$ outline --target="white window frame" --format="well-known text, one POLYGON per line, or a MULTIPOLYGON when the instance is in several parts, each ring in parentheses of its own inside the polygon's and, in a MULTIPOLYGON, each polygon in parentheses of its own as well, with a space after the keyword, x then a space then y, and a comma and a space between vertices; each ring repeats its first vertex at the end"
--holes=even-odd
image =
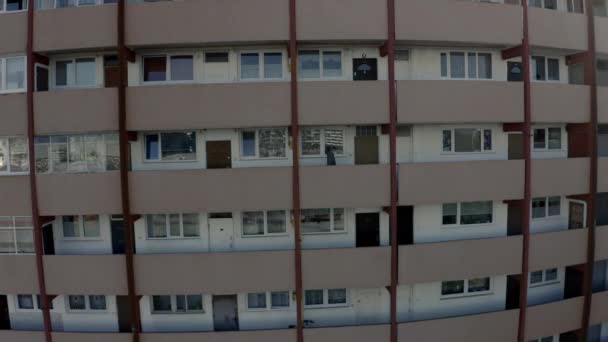
MULTIPOLYGON (((114 135, 116 136, 115 142, 118 142, 118 133, 110 132, 103 132, 101 133, 80 134, 62 135, 55 134, 51 135, 41 135, 36 137, 44 137, 49 138, 49 142, 44 144, 48 147, 48 171, 44 172, 40 172, 35 169, 36 173, 44 174, 63 173, 81 173, 104 172, 113 172, 119 170, 108 170, 107 166, 108 146, 109 136, 114 135), (103 170, 99 170, 91 171, 92 170, 76 171, 70 170, 70 138, 80 136, 85 139, 87 135, 99 135, 103 136, 103 151, 106 158, 103 163, 103 170), (66 137, 67 141, 66 143, 58 143, 61 145, 67 145, 66 151, 67 155, 67 165, 65 171, 55 171, 53 168, 55 164, 51 163, 53 146, 52 137, 57 137, 59 136, 66 137)), ((85 157, 87 153, 86 145, 83 141, 83 147, 85 151, 85 157)), ((34 143, 37 145, 43 145, 40 143, 34 143)), ((37 164, 37 156, 34 157, 37 164)))
POLYGON ((547 336, 540 338, 531 340, 527 340, 527 342, 555 342, 555 337, 553 336, 547 336))
MULTIPOLYGON (((40 295, 32 294, 16 294, 18 295, 14 295, 15 305, 15 307, 16 311, 25 312, 33 312, 41 310, 41 308, 39 304, 41 304, 41 300, 40 295), (31 296, 33 301, 33 309, 20 308, 19 303, 19 296, 31 296)), ((53 306, 52 301, 49 297, 49 302, 50 310, 53 310, 53 306)))
POLYGON ((53 60, 52 67, 52 73, 51 88, 58 89, 84 89, 97 88, 99 87, 98 82, 98 59, 96 56, 86 55, 74 57, 57 58, 53 60), (95 67, 95 79, 93 85, 76 85, 77 73, 77 65, 76 60, 80 59, 93 59, 95 67), (57 85, 57 62, 68 62, 72 63, 73 67, 73 75, 72 79, 67 79, 67 85, 57 85))
POLYGON ((0 176, 5 175, 20 175, 29 174, 29 150, 26 149, 26 155, 28 159, 28 171, 12 171, 11 168, 12 154, 10 140, 15 138, 24 140, 27 147, 28 141, 29 140, 25 137, 14 136, 10 136, 4 137, 3 135, 0 139, 1 140, 7 140, 8 152, 7 158, 6 159, 8 163, 7 166, 7 170, 5 171, 0 171, 0 176))
POLYGON ((531 272, 530 271, 528 282, 528 286, 531 288, 545 286, 555 284, 557 284, 561 282, 560 277, 560 273, 559 268, 551 268, 547 269, 539 270, 531 272), (542 281, 533 283, 532 280, 532 273, 536 273, 534 272, 542 272, 542 281), (547 280, 547 275, 548 271, 553 271, 551 270, 555 270, 556 274, 556 278, 555 279, 547 280))
POLYGON ((161 315, 165 314, 169 315, 178 314, 202 314, 206 313, 205 306, 205 294, 187 294, 181 295, 157 295, 160 296, 169 296, 171 301, 171 311, 156 311, 154 307, 154 303, 153 299, 154 295, 149 295, 150 309, 150 313, 153 315, 161 315), (201 310, 188 310, 188 301, 187 297, 190 295, 195 296, 201 296, 201 300, 202 308, 201 310), (183 311, 177 311, 177 296, 184 296, 185 310, 183 311))
POLYGON ((22 4, 25 4, 24 9, 20 10, 12 11, 8 11, 7 8, 7 0, 0 0, 0 4, 1 2, 3 6, 2 7, 0 10, 0 14, 5 13, 17 13, 27 11, 27 9, 29 5, 29 1, 35 1, 33 0, 21 0, 22 4))
POLYGON ((241 82, 249 82, 272 81, 280 81, 285 79, 285 54, 283 50, 277 49, 264 49, 262 50, 246 50, 238 51, 237 56, 237 79, 241 82), (241 73, 241 54, 253 54, 258 53, 259 69, 258 78, 242 78, 241 73), (264 61, 264 55, 267 53, 281 53, 281 77, 277 78, 268 78, 264 77, 265 64, 264 61))
POLYGON ((62 225, 61 224, 62 230, 61 228, 62 239, 68 241, 95 241, 102 240, 101 223, 101 215, 67 215, 63 216, 60 216, 62 225), (79 236, 73 237, 66 237, 63 227, 64 222, 63 219, 66 216, 71 216, 78 217, 78 225, 74 227, 78 230, 79 236), (97 223, 99 230, 99 236, 95 236, 85 237, 84 232, 84 220, 86 216, 97 216, 97 223))
POLYGON ((200 214, 196 213, 161 213, 159 214, 149 214, 145 215, 146 240, 188 240, 201 239, 201 221, 200 214), (150 237, 148 232, 151 216, 155 215, 165 215, 165 225, 166 237, 150 237), (184 214, 189 215, 197 215, 198 219, 198 236, 184 236, 184 222, 183 218, 184 214), (180 225, 180 236, 171 235, 170 218, 171 215, 179 215, 180 225))
POLYGON ((546 7, 546 0, 539 0, 542 2, 541 7, 532 6, 529 4, 528 6, 532 8, 536 8, 550 10, 560 10, 560 0, 556 0, 556 7, 555 9, 549 8, 546 7))
POLYGON ((331 308, 347 307, 350 303, 350 293, 349 289, 343 288, 334 288, 330 289, 312 289, 304 290, 304 294, 302 299, 304 303, 304 308, 307 309, 331 308), (312 305, 306 304, 306 291, 321 290, 323 291, 323 304, 318 304, 312 305), (345 290, 345 299, 346 299, 345 303, 333 304, 329 304, 329 298, 328 294, 329 290, 345 290))
POLYGON ((536 127, 532 127, 532 144, 531 144, 533 151, 544 152, 555 152, 564 150, 564 128, 560 126, 540 126, 536 127), (553 148, 549 148, 549 129, 560 129, 560 148, 557 149, 553 148), (545 130, 544 148, 538 148, 534 146, 535 138, 535 134, 536 130, 545 130))
POLYGON ((288 159, 289 141, 290 137, 287 128, 258 128, 254 129, 243 129, 239 131, 239 135, 238 137, 240 153, 239 154, 241 160, 254 160, 258 159, 265 160, 283 160, 288 159), (282 130, 285 135, 285 157, 260 157, 260 147, 259 130, 282 130), (255 135, 255 156, 245 156, 244 154, 243 133, 247 132, 253 132, 255 135))
POLYGON ((285 311, 290 309, 292 305, 292 300, 291 291, 287 290, 283 291, 274 291, 256 292, 252 292, 246 293, 244 297, 245 301, 245 306, 247 311, 257 312, 264 311, 285 311), (265 295, 265 308, 250 308, 249 305, 248 296, 251 294, 262 294, 263 292, 265 295), (287 293, 289 298, 288 305, 284 307, 272 307, 272 293, 287 293))
POLYGON ((298 72, 298 81, 308 81, 331 80, 341 80, 346 78, 345 73, 345 52, 343 48, 327 48, 303 47, 297 49, 298 59, 298 66, 297 64, 298 72), (299 55, 300 51, 318 51, 320 60, 319 61, 319 74, 320 74, 319 78, 305 78, 300 76, 299 67, 299 55), (341 68, 341 76, 326 76, 323 58, 323 52, 340 52, 341 68))
MULTIPOLYGON (((346 216, 346 208, 309 208, 305 209, 301 209, 301 213, 306 210, 313 210, 330 209, 330 231, 326 232, 306 232, 302 231, 301 235, 311 235, 334 234, 346 234, 348 231, 348 226, 346 216), (343 221, 344 227, 340 230, 341 229, 335 230, 335 210, 340 209, 344 211, 342 213, 343 217, 343 221)), ((299 219, 302 220, 302 217, 299 219)))
POLYGON ((440 138, 441 154, 448 155, 482 154, 495 153, 495 136, 493 128, 471 127, 457 127, 455 128, 442 128, 440 138), (481 141, 481 151, 465 152, 455 152, 455 131, 460 129, 472 129, 480 131, 481 141), (443 140, 445 131, 450 131, 450 151, 444 151, 443 140), (485 131, 490 131, 491 137, 491 149, 485 149, 485 131))
POLYGON ((96 314, 94 313, 104 313, 108 312, 109 300, 108 301, 109 296, 101 295, 95 295, 97 296, 101 296, 105 297, 105 309, 91 309, 90 301, 91 295, 65 295, 65 300, 66 308, 68 312, 84 313, 96 314), (81 296, 85 297, 84 304, 85 302, 85 309, 75 309, 71 308, 69 297, 72 296, 81 296))
MULTIPOLYGON (((16 235, 17 237, 17 231, 22 230, 31 230, 33 235, 33 229, 34 231, 33 223, 30 216, 1 216, 7 218, 11 218, 12 224, 10 227, 0 227, 0 231, 7 231, 12 233, 13 241, 13 247, 15 252, 11 253, 0 253, 0 255, 31 255, 35 254, 35 250, 30 253, 19 252, 19 250, 16 235), (32 223, 31 227, 17 227, 16 220, 20 218, 23 219, 29 219, 32 223)), ((33 243, 35 238, 34 237, 32 241, 33 243)))
POLYGON ((148 85, 171 84, 191 84, 197 82, 197 63, 196 52, 192 51, 185 51, 181 52, 161 53, 141 55, 141 66, 140 85, 148 85), (171 57, 178 57, 181 56, 192 56, 193 69, 192 80, 171 80, 171 57), (166 79, 163 81, 145 81, 145 62, 144 64, 146 58, 153 58, 155 57, 165 57, 165 69, 166 79))
POLYGON ((244 238, 268 237, 280 236, 284 236, 289 235, 288 229, 289 227, 289 212, 286 210, 255 210, 251 211, 241 212, 241 237, 244 238), (251 235, 245 234, 243 221, 244 219, 244 212, 262 212, 264 219, 264 233, 257 235, 251 235), (270 233, 268 230, 268 211, 280 211, 284 213, 285 217, 285 232, 275 233, 270 233))
POLYGON ((486 81, 494 79, 494 56, 492 52, 477 51, 455 50, 447 50, 443 51, 440 51, 440 75, 441 79, 446 80, 475 80, 486 81), (453 53, 464 53, 464 62, 465 66, 464 71, 465 74, 463 78, 452 77, 451 72, 451 67, 450 54, 453 53), (485 54, 490 55, 490 60, 491 78, 483 78, 479 77, 479 54, 485 54), (476 73, 477 77, 473 78, 469 78, 469 65, 468 60, 469 54, 475 54, 475 59, 476 73), (441 75, 441 57, 444 53, 446 56, 446 61, 447 75, 445 76, 441 75))
POLYGON ((190 163, 199 161, 198 140, 201 135, 198 131, 194 130, 190 130, 188 131, 173 131, 151 132, 142 132, 143 163, 190 163), (195 133, 195 146, 196 150, 194 159, 177 160, 173 159, 162 159, 162 133, 195 133), (147 150, 146 137, 150 135, 158 135, 158 159, 147 159, 147 150))
POLYGON ((562 200, 561 196, 546 196, 544 197, 534 197, 530 202, 530 216, 532 220, 541 220, 562 216, 562 200), (533 210, 533 202, 536 200, 543 200, 545 203, 544 217, 534 217, 533 210), (559 198, 559 205, 560 213, 558 214, 554 214, 550 215, 549 212, 549 200, 555 198, 559 198))
POLYGON ((79 3, 83 0, 75 0, 75 2, 74 6, 60 7, 57 6, 58 2, 58 0, 55 0, 53 8, 58 9, 74 7, 80 7, 93 6, 97 5, 104 4, 104 1, 102 0, 95 0, 95 3, 93 4, 83 4, 79 3))
POLYGON ((334 153, 335 157, 343 157, 347 155, 346 148, 346 130, 341 127, 301 127, 299 136, 300 158, 324 158, 326 155, 325 151, 326 149, 325 133, 326 129, 333 130, 341 131, 343 139, 342 153, 334 153), (302 131, 307 130, 314 130, 316 129, 320 130, 320 154, 308 154, 304 155, 302 146, 303 142, 303 136, 302 131))
POLYGON ((22 93, 26 91, 28 85, 27 80, 28 82, 27 57, 25 56, 20 56, 18 55, 14 56, 10 55, 8 56, 4 56, 0 57, 0 75, 1 73, 0 82, 0 94, 22 93), (24 62, 24 78, 23 82, 24 86, 23 88, 11 89, 7 89, 7 64, 8 66, 7 59, 15 59, 17 58, 22 58, 24 62))
POLYGON ((439 283, 440 287, 440 299, 448 299, 455 298, 470 297, 488 295, 493 293, 493 286, 494 286, 492 277, 486 276, 488 277, 480 277, 468 279, 464 279, 454 280, 452 281, 464 281, 463 293, 450 294, 446 295, 442 294, 443 283, 448 281, 443 281, 439 283), (469 283, 471 280, 482 279, 486 278, 490 281, 488 281, 489 287, 488 285, 488 290, 483 291, 469 292, 469 283))
POLYGON ((477 226, 492 225, 494 222, 495 214, 494 201, 468 201, 464 202, 448 202, 441 204, 441 216, 440 214, 441 222, 441 227, 444 228, 474 227, 477 226), (465 224, 461 224, 461 217, 462 203, 470 203, 473 202, 492 202, 492 220, 487 223, 465 224), (456 223, 454 224, 443 224, 443 218, 444 215, 443 210, 443 204, 457 204, 456 223))
POLYGON ((562 83, 562 77, 561 68, 562 58, 554 56, 536 55, 530 55, 530 78, 532 82, 541 82, 558 83, 562 83), (534 57, 539 57, 544 58, 545 76, 545 80, 537 80, 533 72, 534 68, 533 66, 535 63, 534 57), (548 64, 549 59, 558 60, 558 80, 550 80, 549 77, 549 62, 548 64))

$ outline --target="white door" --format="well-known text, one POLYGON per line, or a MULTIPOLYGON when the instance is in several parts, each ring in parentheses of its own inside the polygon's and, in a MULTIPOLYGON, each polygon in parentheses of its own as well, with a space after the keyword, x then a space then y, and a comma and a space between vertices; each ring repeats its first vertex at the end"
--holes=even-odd
POLYGON ((215 252, 229 251, 233 249, 234 233, 234 224, 232 218, 210 218, 208 221, 209 225, 210 251, 215 252))
POLYGON ((388 304, 390 307, 390 301, 388 296, 382 297, 382 291, 387 291, 381 287, 376 289, 365 289, 352 292, 358 294, 356 303, 357 311, 357 323, 360 325, 374 324, 387 323, 385 322, 391 318, 388 316, 389 310, 388 304), (386 303, 382 300, 386 298, 386 303), (383 315, 386 311, 387 315, 383 315))

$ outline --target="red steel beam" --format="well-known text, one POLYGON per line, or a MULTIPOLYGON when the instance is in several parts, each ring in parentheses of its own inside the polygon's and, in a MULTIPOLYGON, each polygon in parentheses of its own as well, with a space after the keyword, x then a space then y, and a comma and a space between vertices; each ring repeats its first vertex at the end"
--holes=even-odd
POLYGON ((292 174, 292 207, 293 211, 295 255, 294 261, 295 271, 295 276, 297 321, 296 325, 297 331, 297 342, 304 342, 303 329, 303 292, 301 242, 300 207, 299 146, 298 90, 297 75, 297 37, 296 14, 296 0, 290 0, 289 5, 289 40, 290 74, 291 74, 290 87, 291 123, 290 130, 292 142, 292 157, 293 161, 292 174))
POLYGON ((27 133, 28 137, 29 169, 30 197, 31 201, 32 217, 34 229, 34 236, 35 254, 40 296, 41 308, 43 319, 44 333, 46 342, 52 342, 52 328, 50 314, 49 297, 46 290, 46 286, 43 257, 42 232, 42 223, 38 205, 37 186, 36 177, 35 148, 34 139, 35 135, 34 114, 34 94, 35 78, 34 79, 36 55, 33 48, 34 35, 34 5, 32 0, 28 3, 27 16, 27 42, 26 46, 27 64, 27 89, 26 93, 27 103, 27 133))
POLYGON ((524 179, 524 198, 521 218, 523 243, 522 254, 522 273, 520 278, 518 342, 526 342, 526 328, 529 267, 530 232, 531 188, 531 87, 530 64, 530 48, 528 7, 527 0, 522 0, 523 14, 523 38, 521 48, 521 54, 523 69, 524 95, 524 121, 523 125, 524 145, 525 172, 524 179))
POLYGON ((129 185, 128 171, 129 153, 129 135, 126 124, 126 90, 128 77, 127 72, 128 62, 132 57, 130 50, 126 48, 125 41, 125 34, 126 30, 125 19, 125 0, 119 0, 117 8, 117 48, 120 66, 120 71, 118 91, 118 106, 120 166, 121 200, 122 204, 123 220, 125 228, 125 257, 127 276, 128 293, 130 312, 132 335, 133 342, 139 342, 139 335, 141 331, 141 324, 139 306, 139 301, 135 292, 135 281, 133 261, 133 257, 135 248, 134 243, 134 235, 133 216, 131 215, 129 185))

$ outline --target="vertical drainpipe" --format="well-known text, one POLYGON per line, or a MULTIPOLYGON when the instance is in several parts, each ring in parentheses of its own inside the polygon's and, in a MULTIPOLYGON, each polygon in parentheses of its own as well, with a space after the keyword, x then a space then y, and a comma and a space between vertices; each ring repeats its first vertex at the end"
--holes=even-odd
POLYGON ((133 342, 138 342, 141 328, 139 305, 135 291, 135 280, 133 266, 133 256, 135 248, 134 243, 133 217, 131 213, 129 188, 128 169, 129 156, 128 135, 126 124, 126 88, 128 79, 127 66, 127 49, 125 45, 125 0, 119 0, 117 11, 117 45, 120 67, 120 80, 118 89, 119 133, 121 195, 123 217, 125 228, 125 255, 129 301, 133 342))
POLYGON ((388 33, 387 47, 388 65, 389 91, 389 120, 390 178, 390 209, 389 214, 390 220, 389 224, 390 230, 391 256, 390 313, 391 322, 390 331, 391 342, 397 342, 398 338, 397 319, 397 296, 398 274, 398 256, 397 209, 398 193, 396 149, 397 109, 396 105, 395 60, 395 41, 396 37, 395 28, 395 0, 387 0, 387 11, 388 33))
POLYGON ((596 53, 595 30, 595 19, 593 11, 593 5, 591 1, 586 1, 588 44, 588 49, 585 59, 585 83, 590 86, 590 131, 588 135, 588 142, 590 154, 589 196, 587 206, 587 224, 588 228, 587 251, 587 262, 585 266, 585 271, 583 285, 584 304, 579 341, 586 342, 587 338, 590 320, 590 314, 592 302, 592 289, 593 269, 595 258, 596 201, 597 189, 597 173, 598 163, 597 140, 598 105, 597 99, 596 53))
POLYGON ((34 75, 35 71, 35 58, 33 49, 34 31, 34 1, 28 1, 28 9, 27 15, 28 19, 26 52, 27 56, 27 79, 26 83, 27 89, 27 118, 28 122, 27 126, 29 165, 29 172, 30 194, 34 232, 34 240, 37 271, 37 275, 39 286, 40 300, 43 307, 41 308, 42 312, 45 338, 46 342, 52 342, 52 337, 51 333, 52 329, 50 314, 49 298, 46 291, 46 287, 43 258, 42 229, 38 204, 37 191, 35 155, 35 146, 34 139, 35 135, 34 114, 34 94, 35 79, 34 75))
POLYGON ((521 53, 523 69, 524 91, 524 122, 523 129, 525 168, 524 183, 524 196, 522 212, 522 233, 523 237, 522 260, 522 271, 520 279, 519 308, 519 319, 518 342, 526 342, 526 336, 527 299, 528 291, 529 261, 531 201, 531 86, 530 63, 530 51, 529 28, 528 7, 527 0, 522 0, 523 12, 523 36, 521 53))
POLYGON ((292 169, 292 204, 294 228, 295 258, 295 275, 297 322, 297 342, 303 342, 303 293, 302 270, 301 241, 300 216, 300 195, 299 172, 299 130, 298 107, 297 63, 297 45, 296 18, 296 0, 290 0, 289 5, 289 43, 290 69, 291 127, 291 138, 293 166, 292 169))

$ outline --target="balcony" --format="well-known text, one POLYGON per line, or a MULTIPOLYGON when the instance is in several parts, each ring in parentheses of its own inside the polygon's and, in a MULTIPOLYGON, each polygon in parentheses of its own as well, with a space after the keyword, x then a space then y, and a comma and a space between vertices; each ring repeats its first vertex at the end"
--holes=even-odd
POLYGON ((299 120, 301 125, 363 124, 389 123, 388 94, 388 81, 355 82, 351 81, 308 81, 298 83, 299 120))
POLYGON ((430 1, 426 0, 396 0, 396 38, 400 41, 428 41, 437 42, 483 44, 510 46, 520 44, 523 35, 522 10, 520 6, 467 2, 463 1, 443 0, 430 1), (479 28, 492 28, 487 30, 479 28))
MULTIPOLYGON (((382 41, 387 39, 387 23, 386 6, 380 6, 375 0, 350 0, 347 6, 342 0, 308 0, 297 2, 296 10, 297 16, 297 39, 305 41, 346 40, 367 41, 371 40, 382 41)), ((275 12, 278 16, 282 12, 275 12)), ((286 17, 288 12, 283 12, 286 17)))
POLYGON ((531 191, 533 197, 584 194, 589 192, 589 172, 590 162, 589 158, 563 158, 561 159, 542 159, 532 160, 532 178, 531 191))
MULTIPOLYGON (((30 293, 35 294, 39 292, 36 263, 34 255, 0 255, 0 273, 2 276, 0 279, 0 294, 30 293)), ((6 339, 0 338, 1 342, 6 339)), ((2 336, 0 331, 0 337, 2 336)))
POLYGON ((87 6, 56 9, 40 10, 35 11, 34 22, 35 31, 34 38, 34 50, 38 52, 44 52, 66 50, 83 50, 88 49, 111 48, 115 47, 117 43, 116 26, 117 10, 116 5, 108 4, 101 6, 87 6))
MULTIPOLYGON (((205 85, 201 84, 195 85, 147 86, 127 88, 128 99, 127 103, 128 117, 127 124, 130 130, 182 129, 203 128, 230 128, 253 127, 288 126, 290 122, 290 88, 288 82, 268 82, 264 83, 236 83, 205 85)), ((153 5, 162 5, 158 3, 153 5)))
POLYGON ((118 295, 125 295, 128 293, 127 288, 127 281, 124 256, 120 255, 47 255, 43 257, 47 291, 52 294, 79 294, 86 295, 92 293, 98 293, 118 295))
POLYGON ((16 176, 0 176, 0 197, 0 215, 13 216, 32 216, 29 177, 24 175, 16 176))
POLYGON ((46 341, 45 337, 44 332, 40 331, 26 331, 4 330, 0 330, 0 341, 7 342, 44 342, 46 341))
POLYGON ((336 327, 324 328, 304 329, 304 340, 308 342, 333 342, 338 341, 361 342, 368 342, 373 341, 375 342, 390 341, 390 325, 362 325, 360 326, 354 326, 336 327))
POLYGON ((401 205, 427 204, 466 201, 518 199, 523 198, 524 182, 524 160, 493 160, 486 161, 444 162, 399 164, 399 201, 401 205))
POLYGON ((587 49, 587 23, 585 14, 571 13, 561 11, 536 8, 529 8, 530 38, 530 42, 533 47, 548 48, 554 48, 579 51, 583 51, 587 49))
POLYGON ((291 209, 291 167, 269 167, 267 168, 244 168, 213 170, 142 171, 129 172, 133 213, 188 212, 201 212, 240 211, 266 209, 291 209))
POLYGON ((598 87, 598 119, 599 123, 606 124, 608 124, 608 86, 601 86, 603 87, 598 87))
POLYGON ((302 250, 302 261, 303 283, 304 288, 378 288, 390 285, 390 247, 373 247, 369 248, 352 248, 332 249, 302 250))
POLYGON ((556 232, 530 234, 530 245, 529 268, 533 271, 546 269, 556 267, 563 267, 581 264, 586 262, 588 229, 575 229, 556 232))
POLYGON ((504 311, 464 316, 399 324, 398 329, 398 342, 421 341, 441 341, 464 342, 507 341, 516 341, 517 339, 519 310, 504 311))
POLYGON ((590 317, 590 325, 600 324, 608 321, 608 290, 603 292, 595 293, 592 296, 592 301, 590 317))
POLYGON ((172 293, 231 293, 294 289, 295 285, 294 256, 293 251, 258 251, 250 252, 205 253, 187 254, 160 254, 136 255, 134 261, 136 285, 136 293, 143 295, 148 295, 172 293))
POLYGON ((601 192, 608 192, 608 175, 608 161, 608 157, 600 157, 598 160, 598 191, 601 192))
POLYGON ((52 338, 53 342, 80 342, 84 341, 95 342, 132 342, 133 338, 131 334, 127 333, 84 333, 62 332, 52 332, 52 338))
POLYGON ((526 334, 526 341, 579 329, 582 320, 583 302, 583 297, 578 297, 541 305, 527 307, 526 334))
POLYGON ((455 279, 468 279, 483 276, 521 273, 522 243, 522 236, 513 236, 486 239, 447 241, 443 242, 408 245, 399 247, 399 278, 400 284, 411 284, 432 282, 455 279))
POLYGON ((595 252, 595 260, 597 261, 604 260, 608 259, 608 226, 597 226, 595 232, 596 245, 595 252))
POLYGON ((272 330, 219 332, 185 333, 144 333, 140 335, 141 342, 198 342, 202 341, 225 342, 266 342, 271 341, 292 342, 296 342, 296 329, 285 329, 283 330, 272 330))
POLYGON ((61 90, 45 92, 35 92, 34 97, 36 134, 42 134, 92 132, 118 131, 118 92, 116 88, 94 88, 92 89, 81 89, 61 90))
POLYGON ((129 24, 126 40, 129 46, 144 46, 169 44, 180 45, 208 43, 273 42, 289 40, 289 10, 287 2, 280 0, 268 0, 252 1, 244 0, 226 1, 204 0, 186 0, 178 2, 134 3, 127 4, 126 19, 129 24))
POLYGON ((1 14, 0 23, 0 32, 4 32, 0 38, 0 54, 19 53, 26 53, 27 21, 27 11, 21 11, 23 12, 7 13, 1 14))
POLYGON ((300 167, 300 174, 301 200, 303 208, 322 208, 339 207, 352 208, 389 206, 390 200, 390 177, 388 165, 342 165, 340 166, 320 166, 300 167))
POLYGON ((540 123, 553 123, 557 122, 572 123, 581 123, 590 121, 590 87, 583 85, 573 85, 560 83, 534 82, 531 87, 532 105, 532 121, 540 123))
POLYGON ((595 24, 596 46, 597 53, 608 54, 608 17, 603 17, 595 16, 595 24))
POLYGON ((27 135, 27 107, 26 96, 23 92, 22 94, 14 94, 0 95, 0 108, 2 108, 2 112, 0 116, 2 119, 2 125, 0 125, 0 136, 23 135, 27 135))
POLYGON ((521 83, 515 82, 432 80, 410 80, 397 82, 397 90, 399 123, 446 123, 477 122, 486 123, 521 122, 523 118, 523 87, 521 83))

